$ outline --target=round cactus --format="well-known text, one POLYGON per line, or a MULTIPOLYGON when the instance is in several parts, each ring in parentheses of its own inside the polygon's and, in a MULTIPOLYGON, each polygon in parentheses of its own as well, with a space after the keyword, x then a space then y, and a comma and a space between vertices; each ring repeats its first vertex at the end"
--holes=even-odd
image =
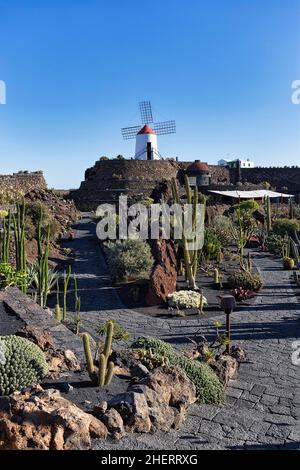
POLYGON ((24 388, 30 385, 39 383, 48 374, 48 368, 44 353, 38 346, 25 338, 12 335, 0 336, 0 395, 6 395, 24 388))

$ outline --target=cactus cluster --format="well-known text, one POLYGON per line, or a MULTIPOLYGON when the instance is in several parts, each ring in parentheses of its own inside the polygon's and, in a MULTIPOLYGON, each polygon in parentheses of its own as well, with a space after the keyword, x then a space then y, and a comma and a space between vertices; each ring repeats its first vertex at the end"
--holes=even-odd
POLYGON ((22 203, 16 203, 16 213, 12 215, 11 211, 2 211, 1 217, 2 219, 1 248, 1 262, 4 268, 2 273, 4 278, 4 285, 18 285, 22 292, 26 294, 27 288, 26 255, 26 246, 25 248, 26 235, 25 212, 26 208, 24 198, 22 203), (10 263, 11 232, 12 224, 13 222, 13 229, 15 245, 15 268, 10 263), (5 280, 5 269, 7 272, 7 277, 5 280))
MULTIPOLYGON (((197 289, 195 278, 198 270, 199 252, 200 248, 196 233, 193 239, 187 239, 186 235, 182 229, 182 237, 181 241, 184 257, 185 273, 190 289, 197 289)), ((195 232, 196 227, 198 211, 199 197, 198 188, 195 186, 193 190, 191 190, 188 177, 189 176, 185 175, 185 187, 187 202, 188 204, 193 206, 192 221, 192 228, 195 232)), ((180 200, 176 180, 173 178, 171 185, 173 199, 176 204, 180 204, 180 200)), ((182 227, 182 222, 175 214, 176 219, 176 223, 182 227)), ((204 227, 205 209, 203 212, 204 216, 202 221, 202 227, 204 232, 204 227)), ((203 196, 203 202, 205 206, 205 199, 203 196)))
POLYGON ((178 367, 184 370, 186 374, 196 387, 198 401, 202 403, 212 404, 213 403, 222 403, 224 400, 224 388, 216 375, 208 364, 195 361, 190 359, 174 350, 172 346, 158 339, 146 337, 140 337, 133 343, 132 348, 134 349, 143 350, 147 349, 152 351, 152 354, 161 355, 168 364, 169 366, 178 367))
POLYGON ((44 353, 38 346, 25 338, 12 335, 8 336, 0 336, 0 395, 6 395, 23 389, 30 385, 40 383, 42 379, 48 374, 48 368, 44 353))
POLYGON ((104 346, 103 348, 97 347, 98 359, 98 369, 95 365, 95 362, 92 355, 90 341, 90 335, 86 332, 82 334, 83 343, 87 366, 88 373, 93 384, 101 387, 110 385, 114 372, 114 363, 111 361, 109 361, 112 351, 112 344, 114 329, 114 322, 108 322, 106 336, 104 346))

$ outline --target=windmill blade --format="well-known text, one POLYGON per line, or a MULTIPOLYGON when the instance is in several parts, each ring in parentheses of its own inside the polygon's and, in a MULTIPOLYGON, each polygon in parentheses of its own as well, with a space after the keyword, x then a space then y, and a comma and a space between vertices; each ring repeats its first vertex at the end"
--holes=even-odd
POLYGON ((174 120, 170 121, 166 121, 158 123, 156 123, 153 125, 153 129, 157 135, 164 135, 169 134, 176 133, 176 125, 174 120))
POLYGON ((143 102, 139 102, 139 107, 141 116, 141 120, 142 124, 146 124, 154 122, 153 121, 152 109, 150 101, 141 101, 143 102))
POLYGON ((124 140, 127 140, 135 138, 138 132, 140 131, 141 127, 142 126, 135 126, 131 127, 123 128, 121 130, 124 140))

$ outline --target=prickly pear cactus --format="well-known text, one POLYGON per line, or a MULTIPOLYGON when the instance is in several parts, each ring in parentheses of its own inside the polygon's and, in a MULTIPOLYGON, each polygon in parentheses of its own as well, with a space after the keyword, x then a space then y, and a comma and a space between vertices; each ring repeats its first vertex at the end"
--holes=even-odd
POLYGON ((48 368, 44 353, 38 346, 25 338, 12 335, 0 336, 0 395, 6 395, 24 388, 30 385, 39 383, 48 374, 48 368))

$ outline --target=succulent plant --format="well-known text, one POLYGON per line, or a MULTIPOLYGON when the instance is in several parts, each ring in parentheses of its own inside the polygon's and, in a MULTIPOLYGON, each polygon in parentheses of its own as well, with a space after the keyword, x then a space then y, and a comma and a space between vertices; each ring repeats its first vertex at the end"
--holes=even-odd
POLYGON ((90 378, 94 385, 102 387, 110 385, 114 374, 114 369, 115 367, 113 362, 109 360, 112 352, 112 345, 114 330, 114 323, 110 320, 107 325, 105 342, 102 350, 98 345, 97 349, 98 355, 98 368, 95 367, 94 360, 92 354, 90 343, 90 335, 86 332, 82 334, 83 343, 86 360, 87 368, 90 378))
POLYGON ((224 388, 216 375, 208 364, 197 361, 193 361, 182 354, 176 352, 172 346, 158 339, 147 337, 140 337, 133 343, 132 348, 141 350, 150 350, 152 354, 157 360, 157 356, 159 355, 163 357, 170 367, 177 367, 181 368, 195 385, 199 403, 222 403, 224 399, 224 388))
POLYGON ((39 383, 48 374, 48 368, 44 353, 37 345, 25 338, 13 335, 6 336, 0 336, 0 395, 6 395, 16 391, 21 390, 27 386, 39 383))
POLYGON ((263 280, 259 274, 257 274, 242 270, 238 270, 231 274, 228 279, 228 283, 229 287, 233 289, 237 288, 241 288, 249 290, 256 292, 260 290, 263 285, 263 280))
POLYGON ((202 310, 205 305, 207 305, 207 300, 205 296, 198 292, 190 290, 181 290, 168 295, 168 306, 175 308, 196 308, 202 310))

